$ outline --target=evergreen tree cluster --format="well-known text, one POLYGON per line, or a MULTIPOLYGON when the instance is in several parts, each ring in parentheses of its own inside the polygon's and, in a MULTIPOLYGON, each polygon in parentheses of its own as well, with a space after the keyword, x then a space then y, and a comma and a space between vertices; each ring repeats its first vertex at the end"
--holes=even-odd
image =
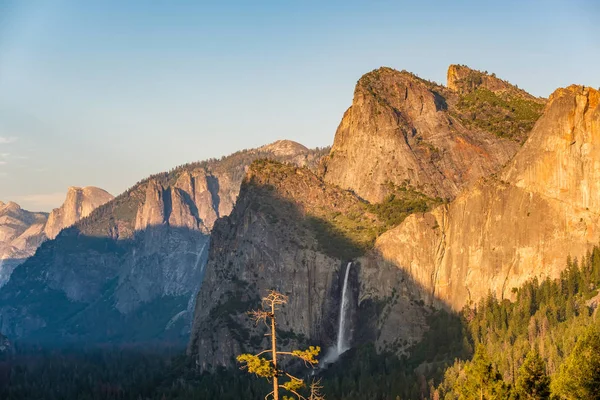
POLYGON ((499 300, 490 295, 475 307, 466 307, 461 314, 477 351, 470 361, 457 361, 446 371, 443 382, 432 395, 445 399, 493 399, 498 398, 541 399, 600 399, 600 325, 596 311, 600 281, 600 249, 596 248, 580 261, 568 259, 566 268, 557 280, 546 279, 542 281, 535 278, 514 291, 517 301, 499 300))
MULTIPOLYGON (((372 400, 425 399, 437 400, 504 399, 600 399, 600 322, 597 317, 597 307, 600 303, 600 249, 596 248, 581 260, 568 260, 566 268, 558 279, 531 280, 513 291, 514 301, 489 296, 478 304, 467 307, 459 314, 436 310, 429 318, 429 329, 422 341, 411 348, 409 355, 399 358, 393 353, 378 353, 372 343, 358 346, 343 354, 339 361, 316 373, 323 386, 323 393, 328 400, 372 400)), ((262 399, 270 386, 266 383, 237 370, 221 370, 210 373, 199 373, 194 361, 179 352, 161 352, 136 349, 52 350, 20 347, 17 352, 0 355, 0 399, 20 400, 25 399, 163 400, 206 399, 262 399)))

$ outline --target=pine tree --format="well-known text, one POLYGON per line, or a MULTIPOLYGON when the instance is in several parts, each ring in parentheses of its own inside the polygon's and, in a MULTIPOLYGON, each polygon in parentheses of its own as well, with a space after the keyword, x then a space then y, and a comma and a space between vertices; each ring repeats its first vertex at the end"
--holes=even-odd
POLYGON ((579 340, 571 353, 561 367, 557 376, 553 381, 551 386, 553 394, 557 395, 562 399, 586 399, 591 400, 600 399, 600 333, 597 327, 591 326, 579 340))
MULTIPOLYGON (((296 396, 298 400, 325 400, 320 392, 322 388, 318 382, 313 381, 310 386, 310 394, 307 398, 300 394, 301 390, 307 386, 304 380, 294 376, 283 370, 278 362, 280 355, 287 355, 302 360, 306 365, 314 367, 318 364, 317 357, 321 348, 311 346, 306 350, 294 350, 290 352, 277 350, 276 320, 275 314, 279 306, 287 303, 288 297, 272 289, 267 296, 263 298, 263 309, 249 312, 249 315, 257 322, 264 322, 270 329, 271 346, 267 349, 256 354, 242 354, 237 357, 238 362, 244 364, 241 369, 247 369, 247 371, 272 382, 273 390, 265 398, 272 396, 272 400, 280 400, 279 392, 281 388, 296 396), (270 359, 261 357, 264 354, 270 354, 270 359), (286 382, 280 384, 280 379, 287 378, 286 382)), ((284 400, 293 398, 284 396, 284 400)))
POLYGON ((522 399, 535 400, 548 399, 550 395, 550 378, 546 373, 546 369, 544 361, 536 350, 532 350, 527 355, 518 372, 518 378, 516 384, 516 391, 522 399))
POLYGON ((466 378, 463 382, 457 382, 458 387, 454 388, 460 399, 469 400, 482 400, 503 399, 508 398, 510 390, 507 386, 498 370, 488 358, 485 349, 483 345, 478 345, 472 361, 465 366, 464 371, 466 378))

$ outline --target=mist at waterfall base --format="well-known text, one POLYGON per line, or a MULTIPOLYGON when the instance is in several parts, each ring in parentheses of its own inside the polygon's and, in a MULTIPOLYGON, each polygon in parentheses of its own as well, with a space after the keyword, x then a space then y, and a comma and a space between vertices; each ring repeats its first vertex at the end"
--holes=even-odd
POLYGON ((348 340, 346 321, 350 300, 350 294, 347 289, 349 277, 349 273, 353 262, 349 262, 346 268, 343 285, 340 304, 338 327, 338 331, 336 345, 329 348, 325 356, 322 361, 324 367, 337 361, 340 355, 347 351, 350 347, 348 340))

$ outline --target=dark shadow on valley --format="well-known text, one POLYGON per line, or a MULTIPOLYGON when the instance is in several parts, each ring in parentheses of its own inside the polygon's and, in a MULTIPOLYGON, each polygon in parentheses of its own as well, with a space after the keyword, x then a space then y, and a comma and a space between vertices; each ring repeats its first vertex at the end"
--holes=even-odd
MULTIPOLYGON (((324 317, 311 335, 295 341, 282 341, 282 345, 321 345, 323 355, 335 344, 338 333, 341 297, 345 272, 349 262, 353 262, 349 275, 352 304, 350 311, 352 348, 341 356, 340 360, 319 373, 324 379, 358 382, 365 374, 382 377, 376 381, 383 392, 409 392, 417 396, 427 390, 429 381, 439 382, 446 367, 453 364, 456 359, 469 359, 474 351, 465 321, 445 304, 441 309, 433 308, 431 304, 444 304, 440 298, 431 298, 431 293, 400 268, 386 263, 365 263, 357 259, 366 255, 371 259, 383 260, 382 256, 361 242, 352 239, 344 229, 327 219, 311 213, 307 206, 281 196, 277 187, 250 182, 243 185, 235 210, 229 218, 219 220, 213 231, 215 241, 224 240, 218 244, 225 249, 236 249, 239 238, 235 233, 236 224, 248 223, 241 217, 249 210, 264 216, 271 232, 275 233, 284 247, 282 251, 306 250, 307 243, 295 241, 304 234, 285 236, 290 232, 309 232, 316 241, 316 250, 340 260, 338 267, 330 272, 328 293, 320 307, 324 317), (428 327, 419 343, 390 341, 376 348, 375 343, 380 339, 382 323, 398 324, 399 331, 414 322, 400 316, 393 323, 388 314, 401 311, 403 305, 421 313, 422 322, 428 327), (394 288, 387 294, 376 287, 377 282, 368 282, 373 287, 365 287, 366 282, 361 282, 362 276, 374 276, 391 281, 394 288), (379 292, 379 296, 370 296, 369 291, 379 292), (403 355, 398 357, 398 348, 403 355)), ((228 304, 212 305, 220 309, 219 320, 227 324, 236 337, 251 341, 252 331, 240 333, 246 328, 226 321, 234 320, 248 310, 248 304, 239 301, 240 308, 228 304)), ((228 294, 233 297, 255 299, 264 295, 249 283, 228 294)), ((278 277, 265 275, 266 285, 286 293, 286 286, 277 286, 278 277)), ((233 270, 225 268, 217 280, 222 281, 237 279, 233 270)), ((313 299, 307 293, 309 309, 313 299)), ((343 396, 343 388, 335 396, 343 396)), ((368 227, 356 226, 359 231, 368 227)), ((381 287, 390 283, 381 281, 381 287)), ((236 365, 233 359, 229 365, 236 365)), ((351 384, 346 390, 352 390, 351 384)), ((260 343, 263 339, 257 336, 260 343)))
MULTIPOLYGON (((67 374, 77 369, 93 377, 95 383, 83 389, 73 387, 86 380, 78 375, 68 384, 56 376, 55 385, 62 381, 59 391, 65 399, 81 390, 87 393, 103 393, 99 398, 116 399, 123 393, 150 393, 154 396, 169 392, 193 393, 198 398, 264 398, 264 384, 239 373, 236 368, 228 370, 217 368, 211 374, 199 372, 193 359, 182 355, 188 337, 179 329, 165 335, 164 330, 175 310, 181 308, 190 298, 158 298, 125 315, 114 309, 116 288, 124 284, 124 271, 134 249, 139 252, 147 246, 160 246, 167 238, 198 243, 208 239, 198 231, 164 226, 152 226, 129 239, 118 239, 83 235, 77 228, 66 229, 55 240, 43 243, 34 256, 15 269, 9 283, 0 290, 0 328, 10 336, 20 331, 14 328, 14 322, 22 318, 20 332, 30 332, 16 340, 17 355, 5 355, 5 364, 0 364, 0 381, 6 368, 12 371, 13 386, 25 380, 33 383, 28 395, 53 388, 53 383, 36 382, 37 373, 67 374), (68 272, 59 283, 65 286, 73 276, 88 282, 81 288, 82 301, 71 301, 65 294, 38 278, 54 267, 68 272), (29 365, 22 374, 14 374, 14 367, 29 365), (97 276, 103 276, 95 284, 91 281, 97 276), (181 356, 172 357, 179 349, 181 356)), ((214 255, 218 248, 237 249, 239 239, 229 231, 244 222, 242 215, 249 209, 264 215, 269 229, 276 234, 290 230, 309 234, 314 240, 316 250, 339 260, 339 267, 330 271, 331 285, 320 308, 323 314, 320 325, 313 327, 310 337, 301 337, 291 332, 280 332, 282 345, 320 345, 324 352, 336 342, 344 276, 348 263, 353 262, 349 275, 351 339, 352 348, 343 354, 338 362, 317 372, 333 399, 353 391, 368 376, 378 398, 385 399, 385 393, 422 393, 429 379, 439 380, 445 366, 471 355, 470 341, 461 317, 449 311, 432 309, 423 299, 430 294, 401 269, 389 265, 377 270, 377 264, 356 261, 362 256, 380 257, 364 244, 351 238, 346 227, 342 229, 330 220, 308 212, 296 203, 280 196, 275 188, 246 183, 242 187, 233 215, 217 220, 208 253, 214 255), (381 324, 402 304, 421 311, 429 329, 418 344, 388 343, 388 349, 376 349, 381 324), (377 296, 370 296, 364 285, 362 276, 375 276, 392 281, 397 290, 377 296), (394 351, 394 346, 406 347, 406 355, 399 357, 394 351), (408 295, 400 297, 401 287, 408 288, 408 295)), ((260 298, 253 285, 234 283, 233 301, 221 304, 213 304, 215 323, 231 321, 248 310, 248 303, 241 300, 260 298)), ((229 327, 234 338, 248 341, 247 346, 257 346, 263 339, 251 337, 249 328, 232 323, 229 327)), ((290 250, 303 248, 307 245, 293 237, 284 244, 290 250)), ((228 283, 239 278, 225 267, 219 278, 228 283)), ((139 266, 152 267, 150 259, 139 266)), ((313 301, 309 285, 308 302, 313 301)), ((358 232, 369 228, 357 225, 358 232)), ((412 323, 401 318, 398 323, 412 323)))
POLYGON ((207 235, 192 229, 160 225, 136 232, 132 238, 115 240, 111 238, 85 235, 76 226, 63 230, 56 239, 44 242, 31 257, 15 269, 6 285, 0 289, 0 331, 10 339, 22 345, 50 348, 71 347, 87 348, 109 346, 144 348, 170 347, 185 348, 189 335, 190 314, 176 316, 188 310, 190 296, 195 296, 201 278, 200 271, 208 256, 208 245, 200 252, 209 239, 207 235), (163 267, 168 269, 170 263, 185 264, 184 275, 180 280, 190 290, 162 295, 163 267), (166 257, 161 246, 185 250, 172 257, 166 257), (115 308, 117 303, 121 303, 122 313, 115 308), (146 292, 141 294, 137 293, 138 287, 146 292))

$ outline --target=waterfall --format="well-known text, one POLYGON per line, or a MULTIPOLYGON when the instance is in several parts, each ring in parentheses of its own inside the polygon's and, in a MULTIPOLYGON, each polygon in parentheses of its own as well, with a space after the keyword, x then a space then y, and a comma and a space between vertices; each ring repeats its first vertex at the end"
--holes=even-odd
POLYGON ((336 348, 338 356, 347 350, 348 346, 346 342, 346 328, 345 326, 347 310, 349 301, 348 300, 347 289, 350 267, 351 269, 352 262, 349 262, 346 269, 343 286, 340 307, 339 318, 338 331, 337 344, 336 348))
POLYGON ((346 326, 350 302, 349 298, 351 294, 348 289, 349 273, 353 262, 349 262, 346 267, 340 301, 339 318, 338 324, 337 341, 335 345, 329 348, 325 356, 322 361, 322 367, 326 368, 328 364, 336 362, 340 355, 346 351, 349 347, 348 339, 346 334, 348 330, 346 326))

